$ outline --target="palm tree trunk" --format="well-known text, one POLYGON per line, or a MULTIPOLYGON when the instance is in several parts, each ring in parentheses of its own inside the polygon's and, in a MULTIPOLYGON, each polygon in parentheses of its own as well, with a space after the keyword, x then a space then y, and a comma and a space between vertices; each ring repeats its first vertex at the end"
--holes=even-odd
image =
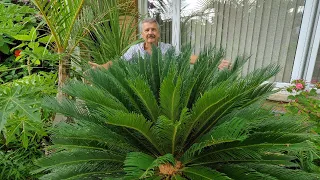
POLYGON ((63 96, 64 96, 61 90, 62 87, 69 77, 69 64, 67 59, 62 59, 59 61, 58 78, 58 95, 57 97, 60 101, 63 96))
MULTIPOLYGON (((69 66, 70 64, 68 59, 64 57, 65 58, 63 58, 59 60, 58 77, 58 90, 57 97, 56 95, 57 100, 61 102, 65 95, 62 91, 62 88, 65 83, 69 78, 69 66)), ((66 121, 67 118, 65 116, 58 114, 56 114, 53 121, 53 125, 57 124, 62 121, 66 121)), ((64 50, 58 49, 58 54, 61 54, 63 51, 64 50)))

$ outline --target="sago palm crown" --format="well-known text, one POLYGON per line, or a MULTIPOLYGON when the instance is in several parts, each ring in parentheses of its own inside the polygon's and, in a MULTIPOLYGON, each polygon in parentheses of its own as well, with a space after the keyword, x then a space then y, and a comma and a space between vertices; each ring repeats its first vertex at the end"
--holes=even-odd
POLYGON ((192 180, 211 179, 288 179, 292 180, 313 179, 319 179, 319 175, 304 171, 306 164, 310 164, 305 156, 301 157, 301 153, 314 155, 314 147, 311 141, 316 136, 309 133, 309 126, 298 118, 279 116, 275 116, 269 112, 254 105, 272 92, 273 84, 264 82, 279 72, 279 67, 274 64, 250 73, 244 77, 240 76, 240 68, 246 61, 241 58, 237 58, 230 69, 218 70, 217 66, 223 56, 223 52, 215 49, 205 51, 200 55, 197 63, 190 67, 189 58, 191 53, 190 48, 186 48, 177 57, 173 50, 162 56, 159 50, 154 47, 152 55, 144 58, 136 57, 131 63, 121 60, 115 61, 109 70, 91 70, 85 73, 86 83, 74 80, 65 85, 64 90, 68 97, 61 101, 51 100, 46 104, 55 111, 65 115, 72 121, 68 123, 62 123, 52 132, 53 152, 50 156, 40 159, 36 162, 41 168, 34 173, 42 172, 46 174, 42 179, 186 179, 192 180))

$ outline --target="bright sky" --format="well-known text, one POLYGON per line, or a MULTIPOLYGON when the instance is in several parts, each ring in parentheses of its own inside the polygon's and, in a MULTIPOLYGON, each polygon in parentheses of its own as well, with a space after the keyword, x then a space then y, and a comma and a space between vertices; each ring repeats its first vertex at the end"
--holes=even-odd
MULTIPOLYGON (((181 0, 181 6, 183 9, 182 16, 190 15, 191 13, 195 11, 198 6, 199 8, 199 2, 202 0, 181 0)), ((170 14, 167 14, 163 15, 167 18, 170 18, 171 16, 171 11, 170 13, 172 7, 169 7, 169 11, 168 13, 170 14)), ((168 2, 176 1, 178 0, 162 0, 162 2, 164 2, 168 4, 168 2)), ((156 2, 160 0, 158 0, 149 0, 149 2, 156 2)))

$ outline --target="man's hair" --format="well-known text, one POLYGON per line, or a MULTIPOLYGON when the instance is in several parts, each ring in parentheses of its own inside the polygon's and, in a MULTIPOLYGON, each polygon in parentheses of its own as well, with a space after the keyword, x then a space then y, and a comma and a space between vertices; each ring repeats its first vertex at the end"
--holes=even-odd
POLYGON ((158 29, 160 32, 160 26, 156 19, 154 18, 145 18, 141 23, 141 31, 143 31, 142 26, 144 23, 156 23, 158 29))

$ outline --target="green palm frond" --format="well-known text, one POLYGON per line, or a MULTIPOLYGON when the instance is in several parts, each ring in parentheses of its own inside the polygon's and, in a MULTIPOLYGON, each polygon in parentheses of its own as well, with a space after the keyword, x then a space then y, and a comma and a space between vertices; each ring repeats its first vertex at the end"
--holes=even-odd
POLYGON ((83 179, 94 178, 96 179, 111 178, 113 179, 125 176, 119 164, 100 162, 90 162, 88 163, 76 164, 67 166, 57 167, 52 171, 49 173, 45 175, 40 178, 41 180, 54 179, 83 179))
POLYGON ((85 104, 77 102, 73 100, 67 99, 65 98, 60 100, 62 101, 58 102, 55 99, 46 97, 45 99, 44 97, 44 106, 49 108, 55 111, 55 112, 63 114, 74 119, 79 119, 91 122, 95 122, 98 123, 96 119, 88 114, 88 110, 85 106, 85 104))
POLYGON ((192 179, 203 180, 213 180, 211 179, 220 180, 230 180, 232 179, 226 176, 222 173, 215 170, 200 166, 195 166, 197 167, 189 167, 182 169, 182 170, 188 178, 192 179))
POLYGON ((85 1, 83 0, 59 0, 55 1, 39 0, 32 0, 33 4, 38 8, 40 12, 48 26, 55 40, 56 44, 58 48, 63 48, 67 47, 70 36, 74 25, 80 13, 85 1), (72 4, 72 6, 69 5, 72 4))
POLYGON ((131 176, 134 177, 139 177, 139 179, 150 178, 148 177, 153 177, 155 173, 155 169, 159 167, 160 165, 168 163, 175 165, 175 159, 172 154, 168 154, 161 156, 157 158, 156 159, 151 156, 142 153, 136 152, 131 152, 133 153, 129 153, 125 161, 125 168, 124 168, 129 177, 131 176))
POLYGON ((183 161, 187 161, 190 158, 194 157, 195 154, 200 154, 203 149, 208 147, 213 146, 230 142, 239 141, 243 140, 247 138, 247 135, 248 127, 245 126, 245 121, 242 119, 235 118, 231 121, 229 121, 220 125, 215 128, 209 133, 202 137, 202 138, 199 143, 194 144, 185 152, 183 157, 182 158, 183 161))
POLYGON ((79 81, 74 81, 69 83, 63 87, 64 92, 65 92, 72 96, 77 97, 81 100, 86 103, 87 106, 90 105, 93 107, 105 106, 103 107, 119 110, 123 110, 121 111, 127 112, 127 111, 126 107, 121 103, 123 102, 119 102, 117 98, 113 97, 111 94, 107 93, 101 89, 93 88, 92 86, 78 82, 79 81), (92 94, 95 94, 94 98, 92 98, 92 94))
POLYGON ((248 168, 253 169, 258 172, 263 174, 267 174, 274 177, 278 179, 297 180, 305 180, 316 179, 320 179, 320 175, 319 174, 315 174, 309 173, 299 170, 291 170, 274 165, 257 164, 253 163, 246 163, 248 164, 243 164, 243 166, 248 168))
POLYGON ((111 150, 115 152, 115 154, 127 153, 139 149, 129 143, 127 139, 111 130, 106 128, 102 125, 91 122, 82 122, 75 125, 66 124, 66 123, 59 124, 58 128, 54 129, 54 136, 52 136, 52 140, 54 144, 53 148, 66 149, 78 148, 98 150, 111 150))
MULTIPOLYGON (((134 2, 130 1, 123 1, 113 0, 105 1, 89 0, 87 4, 92 10, 91 10, 94 17, 93 21, 88 28, 88 35, 80 39, 79 42, 85 47, 81 53, 83 54, 81 61, 87 62, 88 61, 94 61, 100 64, 119 58, 132 45, 142 41, 141 39, 137 39, 138 19, 137 21, 138 14, 133 11, 134 2), (130 11, 124 11, 125 9, 130 11), (83 60, 84 56, 86 60, 83 60)), ((82 62, 77 62, 81 64, 85 64, 82 62)))
POLYGON ((36 164, 40 165, 45 168, 43 168, 33 172, 36 173, 40 170, 47 170, 54 169, 53 172, 43 176, 41 179, 76 179, 88 177, 108 177, 109 175, 113 175, 113 173, 121 173, 122 171, 123 162, 125 158, 125 156, 118 155, 111 152, 94 150, 80 149, 74 148, 74 149, 67 151, 56 152, 56 153, 47 157, 37 160, 36 164))
POLYGON ((124 62, 115 62, 114 68, 109 69, 111 70, 105 71, 106 70, 98 71, 90 70, 86 72, 85 78, 92 84, 96 87, 98 87, 102 90, 113 96, 124 105, 125 105, 128 110, 138 112, 142 112, 141 108, 137 102, 138 100, 134 99, 135 95, 129 85, 127 79, 127 75, 124 69, 129 66, 127 65, 123 68, 120 67, 124 62), (118 64, 119 63, 119 65, 115 65, 118 64))
POLYGON ((307 123, 302 121, 301 117, 297 116, 281 116, 277 117, 274 117, 274 119, 271 119, 267 121, 261 121, 260 123, 252 125, 255 127, 253 127, 255 132, 267 132, 271 131, 275 132, 292 133, 302 133, 307 132, 311 130, 312 124, 307 123), (304 125, 302 126, 298 125, 302 123, 304 123, 304 125))
POLYGON ((151 128, 153 124, 149 121, 145 119, 142 115, 138 114, 130 113, 125 113, 117 111, 110 111, 110 113, 106 111, 104 110, 106 109, 101 109, 100 113, 103 113, 103 115, 96 118, 101 118, 101 121, 105 121, 108 124, 135 130, 136 131, 140 133, 144 138, 148 140, 148 141, 153 147, 157 153, 162 151, 159 147, 159 145, 156 140, 156 138, 153 134, 151 128))
POLYGON ((137 177, 141 177, 148 168, 152 163, 155 159, 155 158, 149 155, 139 152, 130 152, 132 153, 128 153, 128 154, 124 163, 125 163, 125 165, 124 169, 127 174, 127 176, 132 178, 137 177))
POLYGON ((178 130, 180 127, 181 123, 179 122, 175 122, 169 119, 165 116, 160 116, 155 124, 153 128, 153 134, 156 136, 160 146, 161 146, 162 150, 163 148, 166 152, 170 152, 174 154, 175 153, 177 148, 179 148, 177 144, 178 130))
POLYGON ((159 109, 156 98, 154 96, 150 88, 143 79, 136 78, 135 80, 128 80, 128 83, 134 93, 137 97, 138 100, 142 106, 141 109, 145 110, 147 114, 148 119, 154 122, 155 122, 157 118, 159 113, 159 109))
POLYGON ((262 69, 260 74, 256 74, 239 80, 229 85, 230 83, 228 80, 218 86, 209 91, 200 98, 194 105, 193 112, 193 123, 191 124, 189 132, 191 132, 191 128, 196 133, 196 137, 205 133, 212 128, 215 123, 224 115, 229 113, 235 108, 246 106, 254 101, 256 101, 260 98, 265 94, 269 93, 272 89, 272 85, 268 84, 262 85, 260 86, 266 86, 269 88, 259 88, 259 85, 269 78, 272 74, 276 74, 279 70, 279 66, 271 66, 272 68, 269 67, 262 69), (256 97, 253 96, 253 92, 257 91, 259 89, 259 93, 255 93, 256 97), (194 127, 195 123, 198 126, 194 127), (268 69, 271 69, 269 72, 268 69))
POLYGON ((235 164, 233 165, 225 166, 221 168, 222 173, 223 172, 229 177, 233 179, 238 178, 236 179, 251 180, 261 179, 270 180, 278 180, 278 178, 271 176, 270 175, 258 172, 253 169, 252 169, 235 164))
POLYGON ((287 151, 292 153, 302 151, 309 151, 315 148, 314 146, 308 142, 289 144, 281 142, 275 141, 269 141, 271 142, 266 142, 260 141, 260 143, 246 144, 250 142, 234 142, 223 144, 219 144, 213 148, 209 148, 202 151, 200 155, 194 157, 189 161, 184 161, 184 163, 189 164, 214 164, 230 162, 254 161, 258 160, 262 160, 263 155, 266 153, 273 153, 287 151))
POLYGON ((67 152, 63 151, 55 153, 47 157, 38 160, 37 163, 47 167, 45 167, 45 169, 49 169, 53 168, 57 166, 75 164, 79 164, 83 162, 95 162, 95 161, 99 162, 104 161, 109 162, 114 164, 118 164, 118 168, 123 162, 125 157, 111 152, 105 151, 92 150, 84 149, 77 149, 75 148, 67 152))
POLYGON ((182 81, 179 77, 175 80, 174 74, 169 74, 163 81, 160 88, 160 102, 162 110, 162 113, 166 115, 167 117, 173 121, 177 121, 179 117, 181 106, 180 108, 181 89, 182 81))

